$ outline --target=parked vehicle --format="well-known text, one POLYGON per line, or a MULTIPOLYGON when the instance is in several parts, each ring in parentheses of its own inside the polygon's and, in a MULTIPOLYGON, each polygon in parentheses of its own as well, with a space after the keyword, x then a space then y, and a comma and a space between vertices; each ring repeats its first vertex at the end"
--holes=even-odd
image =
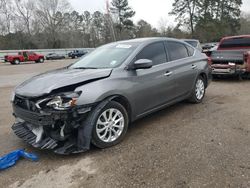
POLYGON ((33 53, 35 52, 24 51, 23 52, 19 52, 18 55, 7 55, 4 57, 5 61, 5 62, 9 62, 14 65, 19 64, 22 62, 35 61, 33 62, 39 63, 43 63, 44 61, 44 56, 39 54, 33 53))
POLYGON ((197 49, 201 52, 202 50, 201 44, 200 44, 199 40, 193 39, 183 39, 184 42, 186 42, 197 49))
POLYGON ((218 49, 218 45, 215 45, 215 46, 207 50, 203 50, 203 54, 204 53, 209 57, 211 57, 212 52, 217 50, 218 49))
POLYGON ((61 54, 53 53, 49 53, 48 55, 47 53, 46 59, 48 60, 52 60, 65 59, 65 56, 61 54))
POLYGON ((178 102, 187 99, 193 103, 200 103, 203 99, 207 88, 211 78, 211 70, 208 64, 208 59, 206 55, 201 53, 190 45, 179 40, 164 38, 144 38, 117 42, 105 45, 98 48, 70 66, 34 77, 16 87, 12 101, 14 114, 16 121, 12 127, 16 135, 35 147, 43 149, 50 149, 59 154, 66 154, 82 152, 88 150, 91 143, 100 148, 105 148, 110 147, 121 142, 127 132, 128 126, 131 122, 178 102))
POLYGON ((213 51, 211 55, 212 67, 212 73, 214 77, 218 76, 219 75, 229 75, 238 76, 240 79, 243 74, 248 74, 250 71, 250 35, 244 35, 242 36, 238 36, 226 37, 221 40, 217 50, 213 51))
POLYGON ((87 51, 79 50, 74 50, 74 51, 69 53, 68 56, 73 59, 81 57, 88 53, 87 51))

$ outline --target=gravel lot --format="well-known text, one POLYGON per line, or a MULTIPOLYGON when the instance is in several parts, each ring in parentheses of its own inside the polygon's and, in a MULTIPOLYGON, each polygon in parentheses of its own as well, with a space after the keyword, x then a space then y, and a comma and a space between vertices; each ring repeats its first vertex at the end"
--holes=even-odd
POLYGON ((65 156, 59 156, 47 151, 40 151, 32 148, 25 144, 13 134, 10 128, 13 122, 9 100, 13 88, 19 83, 33 75, 70 64, 72 60, 64 60, 60 61, 48 61, 43 64, 26 64, 14 66, 7 64, 0 64, 0 124, 1 128, 0 135, 0 156, 15 149, 24 148, 39 155, 40 161, 35 163, 24 160, 19 161, 17 165, 0 173, 0 187, 44 187, 48 188, 71 187, 98 187, 102 188, 107 187, 174 187, 181 188, 190 187, 194 188, 203 187, 221 188, 226 187, 240 187, 245 188, 250 187, 250 127, 249 120, 250 110, 249 106, 250 96, 250 81, 222 80, 214 82, 209 86, 205 100, 202 104, 195 105, 183 102, 168 108, 136 122, 131 125, 125 140, 120 144, 112 148, 102 150, 93 148, 90 152, 77 155, 65 156))

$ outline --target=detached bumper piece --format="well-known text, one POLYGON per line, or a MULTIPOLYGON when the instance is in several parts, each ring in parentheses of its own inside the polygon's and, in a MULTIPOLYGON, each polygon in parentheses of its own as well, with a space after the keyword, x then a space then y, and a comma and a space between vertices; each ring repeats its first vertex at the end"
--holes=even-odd
POLYGON ((49 137, 44 138, 44 139, 37 143, 36 144, 36 139, 37 137, 29 128, 25 123, 17 123, 13 125, 12 128, 14 132, 18 137, 22 139, 27 143, 31 145, 36 148, 45 149, 55 149, 58 145, 58 143, 56 141, 49 137))

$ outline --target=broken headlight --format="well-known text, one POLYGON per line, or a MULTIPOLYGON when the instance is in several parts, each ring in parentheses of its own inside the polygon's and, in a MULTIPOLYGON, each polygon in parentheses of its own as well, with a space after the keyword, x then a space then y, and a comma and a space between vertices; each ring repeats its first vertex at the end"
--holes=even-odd
POLYGON ((77 100, 79 97, 81 93, 79 92, 71 92, 69 93, 64 93, 60 95, 56 96, 49 101, 46 105, 55 109, 56 110, 65 110, 70 108, 76 105, 77 100))
POLYGON ((68 92, 66 93, 58 94, 58 95, 48 98, 41 100, 36 103, 36 106, 40 109, 43 107, 41 106, 46 106, 52 108, 56 110, 66 110, 70 108, 75 106, 78 99, 81 93, 82 92, 68 92))

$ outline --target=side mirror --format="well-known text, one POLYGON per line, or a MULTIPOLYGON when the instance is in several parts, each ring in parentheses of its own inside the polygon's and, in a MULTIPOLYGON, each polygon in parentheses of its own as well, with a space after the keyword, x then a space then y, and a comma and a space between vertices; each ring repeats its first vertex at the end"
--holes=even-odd
POLYGON ((148 69, 152 67, 153 65, 153 64, 152 60, 146 59, 140 59, 136 61, 135 60, 133 67, 134 70, 141 69, 148 69))

